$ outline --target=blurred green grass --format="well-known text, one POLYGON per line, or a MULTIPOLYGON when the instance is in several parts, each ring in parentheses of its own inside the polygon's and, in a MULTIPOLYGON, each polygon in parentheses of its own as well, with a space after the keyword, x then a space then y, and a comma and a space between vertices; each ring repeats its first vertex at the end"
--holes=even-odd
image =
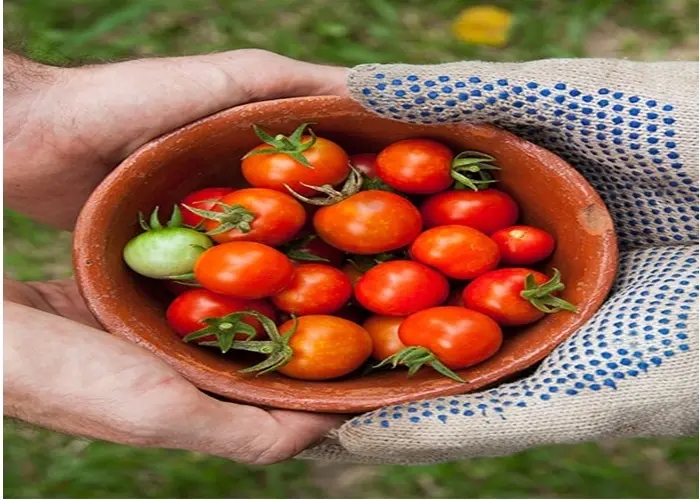
MULTIPOLYGON (((191 54, 247 47, 264 48, 296 58, 347 65, 374 62, 436 63, 464 59, 508 61, 555 57, 626 57, 638 59, 697 59, 698 0, 501 0, 489 2, 509 9, 516 15, 510 44, 502 49, 469 46, 450 37, 450 23, 462 8, 483 2, 448 0, 263 0, 242 2, 233 0, 7 0, 4 5, 4 44, 37 59, 57 64, 109 61, 132 57, 191 54)), ((392 498, 492 498, 515 497, 614 498, 681 498, 698 496, 698 438, 635 440, 538 448, 511 457, 487 458, 423 467, 341 465, 294 461, 268 467, 251 467, 187 452, 139 449, 72 438, 7 420, 4 429, 4 495, 9 498, 228 498, 392 498)), ((4 274, 24 281, 70 276, 70 235, 45 228, 8 209, 4 210, 4 274)))

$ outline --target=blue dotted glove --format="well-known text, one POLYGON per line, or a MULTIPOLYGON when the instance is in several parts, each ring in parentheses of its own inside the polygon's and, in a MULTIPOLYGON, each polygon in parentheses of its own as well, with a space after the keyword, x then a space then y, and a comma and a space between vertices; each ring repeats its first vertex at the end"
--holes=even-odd
POLYGON ((698 317, 698 222, 697 63, 638 63, 610 60, 548 60, 517 64, 468 62, 429 66, 367 65, 355 68, 349 79, 350 93, 368 109, 392 119, 425 124, 470 121, 491 122, 561 155, 579 170, 598 191, 613 215, 622 250, 618 280, 609 299, 588 323, 542 362, 532 376, 482 392, 388 407, 355 418, 345 424, 331 440, 305 453, 306 457, 370 462, 427 463, 476 456, 510 454, 534 445, 604 439, 608 437, 695 434, 698 423, 698 317))

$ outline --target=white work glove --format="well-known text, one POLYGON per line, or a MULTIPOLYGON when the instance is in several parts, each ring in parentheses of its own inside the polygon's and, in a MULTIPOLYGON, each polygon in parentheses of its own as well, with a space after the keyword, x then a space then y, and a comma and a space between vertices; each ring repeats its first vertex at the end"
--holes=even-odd
POLYGON ((577 168, 599 192, 614 217, 621 250, 619 274, 611 296, 593 318, 542 362, 531 376, 481 392, 386 407, 349 420, 332 439, 304 453, 301 457, 377 463, 429 463, 470 457, 511 454, 532 446, 634 436, 682 435, 697 432, 698 418, 698 140, 698 63, 639 63, 617 60, 547 60, 516 64, 468 62, 426 66, 392 65, 366 65, 355 68, 348 79, 351 93, 365 107, 388 118, 416 123, 450 123, 468 121, 493 123, 561 155, 577 168))

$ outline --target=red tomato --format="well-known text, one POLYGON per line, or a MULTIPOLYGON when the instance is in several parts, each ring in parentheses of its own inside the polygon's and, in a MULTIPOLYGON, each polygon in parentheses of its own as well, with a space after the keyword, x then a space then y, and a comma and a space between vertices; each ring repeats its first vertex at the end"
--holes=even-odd
POLYGON ((512 226, 492 233, 491 237, 499 247, 501 258, 501 263, 509 265, 530 265, 536 263, 545 259, 553 253, 555 245, 555 240, 550 234, 540 229, 529 226, 512 226))
POLYGON ((423 227, 419 211, 408 201, 400 196, 386 191, 368 190, 356 194, 333 205, 325 206, 316 212, 313 222, 318 235, 329 244, 345 252, 366 255, 392 251, 410 244, 418 235, 423 227))
MULTIPOLYGON (((286 152, 288 148, 283 144, 275 144, 273 139, 256 147, 242 160, 241 167, 244 178, 254 187, 268 188, 287 193, 286 184, 299 194, 305 196, 316 196, 317 192, 300 184, 302 182, 311 186, 332 185, 338 185, 345 179, 350 171, 348 155, 338 144, 326 139, 317 137, 312 147, 304 149, 313 138, 311 135, 305 135, 296 140, 293 135, 287 138, 294 148, 293 154, 286 152), (294 158, 296 154, 301 155, 309 165, 305 165, 294 158), (253 154, 270 149, 270 153, 253 154)), ((296 130, 300 135, 305 125, 296 130)))
POLYGON ((423 310, 407 317, 399 326, 399 338, 407 346, 417 346, 427 348, 448 368, 455 370, 462 369, 484 361, 496 353, 502 342, 502 333, 498 324, 486 315, 476 311, 454 306, 443 306, 423 310))
MULTIPOLYGON (((221 295, 205 289, 191 289, 181 294, 171 303, 166 312, 166 319, 169 325, 183 338, 189 334, 209 326, 202 320, 209 318, 222 318, 232 313, 249 310, 254 310, 266 316, 275 322, 275 312, 271 305, 262 300, 241 300, 221 295)), ((265 336, 263 328, 259 321, 251 316, 245 316, 240 321, 254 327, 257 333, 256 337, 265 336)), ((218 340, 214 334, 194 340, 198 343, 218 340)), ((235 335, 235 340, 245 340, 249 338, 244 334, 235 335)), ((225 331, 226 327, 236 328, 229 322, 221 331, 225 331)))
POLYGON ((439 192, 451 186, 454 181, 451 177, 453 154, 450 148, 438 142, 427 139, 406 139, 392 144, 381 151, 377 157, 377 173, 380 179, 389 186, 401 192, 413 194, 430 194, 439 192))
POLYGON ((349 160, 351 164, 365 176, 370 179, 377 177, 377 165, 376 163, 377 155, 372 153, 365 153, 361 154, 357 154, 350 156, 349 160))
POLYGON ((405 317, 397 316, 389 316, 373 315, 366 320, 363 324, 363 328, 369 333, 373 343, 372 357, 380 361, 399 352, 406 347, 401 341, 398 334, 399 328, 405 317))
POLYGON ((378 314, 393 316, 404 316, 426 308, 435 306, 445 301, 449 292, 449 286, 446 278, 436 271, 420 263, 406 260, 397 260, 379 264, 368 271, 360 278, 355 287, 355 296, 360 305, 378 314))
POLYGON ((518 207, 514 200, 504 192, 494 189, 487 189, 480 191, 458 190, 449 191, 432 196, 424 200, 420 208, 426 228, 445 225, 461 225, 471 227, 488 234, 514 224, 518 217, 518 207))
POLYGON ((220 200, 223 196, 234 191, 232 188, 220 187, 210 187, 194 192, 185 197, 180 204, 182 219, 184 224, 192 227, 196 227, 204 220, 202 216, 197 215, 185 208, 185 205, 195 208, 205 210, 212 210, 215 205, 215 202, 220 200))
POLYGON ((499 260, 499 252, 497 244, 483 233, 475 229, 464 226, 451 225, 435 227, 424 232, 413 242, 410 248, 410 254, 413 259, 437 269, 448 277, 464 280, 473 278, 497 267, 499 260))
MULTIPOLYGON (((336 378, 352 372, 361 366, 368 358, 372 351, 372 341, 367 331, 355 323, 342 318, 324 315, 312 315, 299 318, 296 331, 291 337, 289 344, 293 351, 293 355, 291 361, 278 369, 279 372, 293 378, 305 380, 324 380, 336 378)), ((279 330, 282 335, 294 328, 294 320, 283 323, 279 330)))
POLYGON ((211 211, 221 215, 214 215, 204 220, 204 229, 210 234, 211 238, 220 243, 231 241, 254 241, 268 245, 276 246, 290 241, 303 226, 306 219, 306 212, 303 206, 290 195, 269 189, 255 188, 237 190, 224 196, 219 201, 227 206, 216 205, 211 211))
MULTIPOLYGON (((558 273, 550 280, 546 275, 526 268, 503 268, 485 274, 479 277, 466 286, 463 292, 463 299, 466 307, 476 310, 488 315, 502 325, 513 326, 529 324, 542 318, 545 313, 537 308, 532 301, 522 297, 521 293, 526 287, 526 278, 529 274, 533 275, 535 284, 545 289, 542 285, 557 291, 564 288, 559 281, 558 273)), ((558 305, 560 309, 575 311, 575 307, 561 299, 555 298, 549 293, 541 293, 539 298, 533 301, 547 306, 558 305)), ((549 311, 555 313, 558 309, 549 311)))
POLYGON ((271 297, 271 301, 280 310, 297 315, 328 314, 336 312, 346 304, 352 295, 353 288, 349 278, 341 271, 333 267, 322 264, 304 264, 297 267, 293 280, 286 288, 279 293, 271 297))
POLYGON ((195 264, 194 272, 196 280, 207 289, 232 297, 246 299, 256 299, 274 295, 289 285, 293 278, 295 268, 289 259, 282 253, 272 248, 256 242, 230 242, 215 246, 202 253, 195 264))
POLYGON ((312 236, 303 238, 297 242, 292 242, 291 247, 287 252, 287 256, 294 261, 300 263, 316 261, 320 263, 322 262, 334 267, 339 267, 343 265, 344 259, 344 253, 326 243, 315 235, 310 235, 312 236))

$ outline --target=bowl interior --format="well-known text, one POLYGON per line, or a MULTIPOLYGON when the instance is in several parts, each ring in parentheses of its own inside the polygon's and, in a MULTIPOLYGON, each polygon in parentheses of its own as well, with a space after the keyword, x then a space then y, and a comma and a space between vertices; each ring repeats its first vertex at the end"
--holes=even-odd
POLYGON ((82 212, 74 236, 74 263, 79 284, 91 311, 108 331, 133 340, 161 357, 200 388, 230 399, 272 407, 345 413, 363 411, 398 402, 464 392, 498 382, 537 362, 593 315, 609 291, 614 276, 617 254, 612 222, 602 202, 585 180, 558 156, 492 126, 471 124, 429 126, 400 123, 371 114, 347 98, 317 97, 265 102, 233 108, 192 124, 147 144, 122 163, 96 190, 82 212), (269 131, 289 133, 301 122, 315 122, 314 131, 341 144, 349 153, 374 152, 394 141, 411 137, 429 137, 445 142, 456 150, 478 150, 495 156, 502 169, 498 186, 516 199, 522 210, 522 222, 540 227, 555 235, 558 247, 545 268, 558 267, 568 287, 562 297, 578 306, 579 314, 563 313, 552 315, 533 325, 508 334, 501 350, 488 361, 459 373, 469 384, 459 384, 425 368, 411 380, 400 370, 323 382, 296 381, 274 373, 259 377, 236 373, 243 366, 236 354, 223 356, 210 350, 183 343, 167 325, 163 316, 169 297, 160 287, 130 272, 120 257, 125 243, 140 231, 137 222, 138 211, 149 212, 157 205, 168 213, 171 206, 193 190, 210 186, 245 186, 239 168, 241 156, 260 142, 251 129, 255 123, 269 131))

